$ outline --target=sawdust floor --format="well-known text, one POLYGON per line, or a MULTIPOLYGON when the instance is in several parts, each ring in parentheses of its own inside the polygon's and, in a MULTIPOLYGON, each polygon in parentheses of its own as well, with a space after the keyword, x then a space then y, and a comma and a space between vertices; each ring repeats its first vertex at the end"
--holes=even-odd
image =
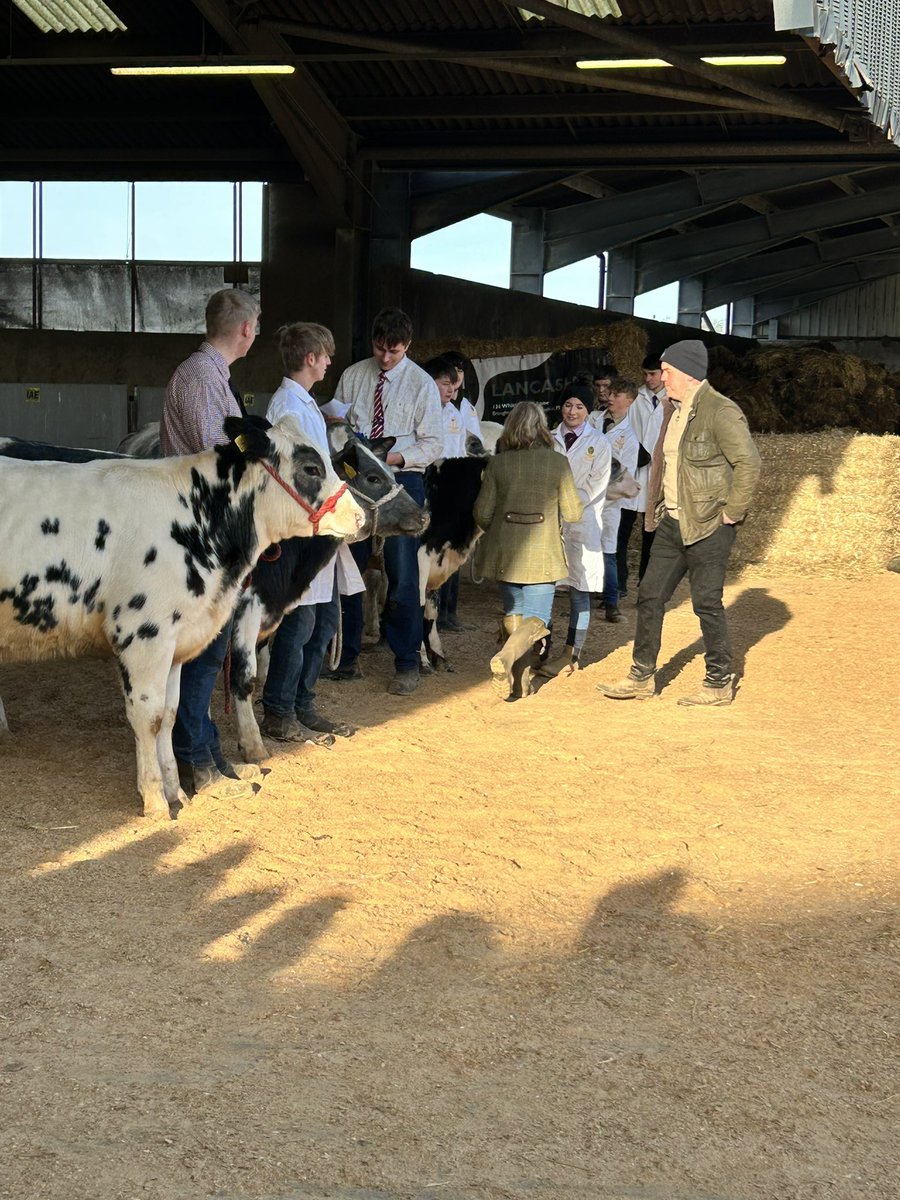
POLYGON ((464 584, 461 612, 478 630, 446 639, 457 672, 427 680, 412 700, 386 696, 389 661, 372 653, 364 682, 320 687, 324 708, 360 722, 360 733, 332 749, 279 748, 260 794, 245 803, 193 806, 166 828, 138 818, 131 739, 110 665, 99 663, 0 668, 0 686, 14 733, 1 747, 0 1196, 106 1200, 191 1197, 488 1200, 494 1198, 676 1200, 896 1200, 900 1187, 898 1036, 898 743, 900 577, 886 574, 857 581, 746 578, 727 589, 734 640, 747 672, 734 707, 703 712, 675 706, 703 674, 695 620, 681 592, 666 621, 662 696, 649 703, 604 701, 594 685, 627 669, 634 608, 620 627, 594 621, 586 669, 519 704, 497 703, 486 680, 497 605, 491 588, 464 584))

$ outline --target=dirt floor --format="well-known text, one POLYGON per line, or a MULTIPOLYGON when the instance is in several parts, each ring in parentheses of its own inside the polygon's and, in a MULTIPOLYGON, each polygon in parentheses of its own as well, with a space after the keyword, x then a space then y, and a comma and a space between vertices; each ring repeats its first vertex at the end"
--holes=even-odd
POLYGON ((99 663, 0 668, 0 687, 13 733, 0 747, 2 871, 0 875, 0 1197, 65 1200, 206 1197, 255 1200, 557 1200, 895 1200, 900 1192, 898 1033, 898 741, 900 576, 885 574, 856 581, 746 578, 727 589, 734 641, 746 674, 732 708, 700 711, 675 706, 703 675, 697 624, 681 592, 666 621, 661 696, 647 703, 605 701, 595 686, 626 671, 635 609, 619 627, 594 620, 585 669, 514 705, 497 701, 487 681, 497 605, 491 588, 464 584, 460 614, 478 629, 445 639, 457 671, 427 679, 412 700, 387 696, 388 658, 369 653, 364 682, 321 685, 322 708, 359 722, 359 734, 333 748, 277 748, 262 790, 251 802, 195 804, 167 827, 141 820, 135 791, 133 747, 111 666, 99 663))

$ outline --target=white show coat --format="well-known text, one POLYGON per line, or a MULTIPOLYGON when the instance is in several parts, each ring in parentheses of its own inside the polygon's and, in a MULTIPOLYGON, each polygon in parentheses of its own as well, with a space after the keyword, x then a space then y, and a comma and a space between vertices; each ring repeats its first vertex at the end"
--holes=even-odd
POLYGON ((603 433, 586 423, 570 450, 565 449, 564 435, 567 431, 563 424, 558 427, 554 435, 555 449, 567 456, 574 478, 576 488, 585 506, 581 521, 562 524, 564 548, 568 571, 567 581, 570 587, 589 592, 602 592, 604 575, 602 532, 605 497, 610 475, 611 454, 610 445, 603 433))
MULTIPOLYGON (((627 414, 623 419, 608 429, 605 436, 611 448, 612 457, 619 461, 622 466, 636 478, 639 442, 627 414)), ((637 497, 631 498, 622 497, 613 501, 607 500, 603 516, 603 548, 605 553, 612 553, 616 551, 621 512, 623 508, 634 509, 637 503, 637 497)))
MULTIPOLYGON (((321 452, 327 465, 330 461, 325 420, 314 398, 299 383, 285 376, 271 399, 265 416, 273 425, 283 417, 288 417, 295 422, 321 452)), ((360 574, 347 544, 342 542, 336 555, 318 573, 300 598, 299 605, 309 605, 328 602, 332 599, 336 574, 340 593, 348 595, 366 590, 360 574)))
MULTIPOLYGON (((643 384, 629 409, 629 421, 640 443, 651 457, 660 432, 663 418, 662 399, 667 395, 665 387, 656 392, 657 404, 653 403, 654 394, 643 384)), ((650 466, 649 461, 633 473, 641 488, 640 495, 624 507, 633 507, 640 512, 644 512, 646 508, 646 497, 649 487, 650 466)))
POLYGON ((442 405, 441 411, 443 434, 443 446, 442 457, 446 459, 466 457, 466 438, 468 433, 463 416, 459 409, 450 401, 442 405))

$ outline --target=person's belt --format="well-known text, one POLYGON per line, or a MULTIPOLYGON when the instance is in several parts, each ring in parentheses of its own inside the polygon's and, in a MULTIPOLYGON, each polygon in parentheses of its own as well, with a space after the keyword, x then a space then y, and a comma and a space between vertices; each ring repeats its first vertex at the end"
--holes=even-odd
POLYGON ((504 516, 505 521, 511 523, 527 525, 534 525, 542 523, 546 520, 543 513, 528 513, 506 512, 504 516))

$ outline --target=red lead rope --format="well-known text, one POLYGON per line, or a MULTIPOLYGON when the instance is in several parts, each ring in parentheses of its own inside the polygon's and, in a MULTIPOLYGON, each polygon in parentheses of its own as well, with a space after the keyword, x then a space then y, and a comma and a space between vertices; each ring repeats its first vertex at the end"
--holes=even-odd
POLYGON ((334 510, 341 497, 347 489, 347 485, 345 481, 334 494, 327 498, 319 508, 315 509, 307 502, 264 460, 260 460, 261 465, 267 472, 292 498, 295 502, 309 514, 314 535, 318 534, 319 523, 326 514, 334 510))

